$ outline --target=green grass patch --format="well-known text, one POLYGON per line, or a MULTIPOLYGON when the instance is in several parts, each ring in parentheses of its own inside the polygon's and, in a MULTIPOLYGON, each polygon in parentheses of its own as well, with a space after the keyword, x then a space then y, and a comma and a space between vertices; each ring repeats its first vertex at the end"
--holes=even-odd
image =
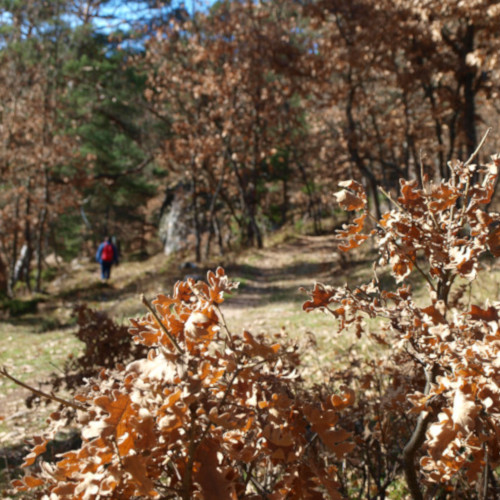
MULTIPOLYGON (((3 323, 0 328, 0 366, 5 366, 12 375, 24 382, 35 380, 40 382, 47 378, 52 372, 61 370, 69 354, 77 355, 82 349, 82 344, 69 330, 59 330, 37 334, 23 326, 16 326, 3 323)), ((16 387, 14 383, 7 379, 0 377, 0 394, 5 394, 16 387)))

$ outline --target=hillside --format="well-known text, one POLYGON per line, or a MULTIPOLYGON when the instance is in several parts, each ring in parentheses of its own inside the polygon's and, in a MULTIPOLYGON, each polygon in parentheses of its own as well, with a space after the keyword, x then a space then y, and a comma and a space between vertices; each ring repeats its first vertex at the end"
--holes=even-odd
MULTIPOLYGON (((359 342, 353 334, 336 335, 334 318, 320 313, 305 314, 301 306, 306 297, 300 286, 310 290, 316 281, 330 284, 357 283, 371 279, 373 256, 368 245, 348 259, 336 250, 337 242, 332 234, 320 236, 281 234, 260 250, 253 249, 212 262, 203 267, 194 267, 187 256, 168 258, 160 254, 141 262, 124 262, 113 269, 111 283, 104 284, 99 280, 98 266, 92 262, 75 262, 60 267, 39 303, 37 312, 5 318, 0 327, 0 366, 5 366, 11 374, 37 388, 50 392, 50 386, 45 383, 51 373, 59 371, 69 355, 78 356, 82 346, 73 335, 76 328, 71 309, 77 304, 85 303, 92 308, 105 312, 117 322, 126 324, 128 319, 146 313, 139 297, 142 292, 151 300, 158 293, 170 294, 176 281, 188 278, 203 279, 208 269, 222 265, 231 279, 240 282, 239 288, 221 307, 230 330, 240 332, 244 329, 257 333, 285 335, 295 339, 304 347, 303 371, 311 381, 321 380, 344 362, 343 356, 355 349, 371 356, 378 348, 368 341, 359 342)), ((0 485, 19 472, 18 467, 26 451, 25 440, 43 428, 46 416, 55 405, 27 408, 24 402, 29 392, 0 377, 0 470, 0 485)), ((482 263, 481 278, 466 289, 466 300, 476 297, 482 300, 496 297, 500 288, 498 268, 485 259, 482 263)), ((418 278, 412 283, 419 296, 424 289, 418 278)), ((389 275, 382 272, 377 276, 390 287, 389 275)))
MULTIPOLYGON (((91 307, 105 312, 116 321, 126 323, 128 318, 144 314, 145 310, 139 299, 141 292, 151 299, 158 293, 170 294, 176 281, 188 277, 203 278, 209 268, 223 265, 230 278, 241 283, 236 293, 226 301, 222 308, 228 324, 233 331, 240 331, 244 328, 254 332, 278 333, 283 332, 304 342, 319 343, 319 351, 311 351, 311 365, 320 365, 319 360, 326 356, 331 360, 332 318, 319 314, 306 314, 300 307, 306 296, 298 287, 310 288, 315 281, 339 282, 345 279, 346 268, 341 264, 333 235, 281 237, 281 241, 268 244, 264 249, 247 251, 238 256, 228 256, 225 261, 213 262, 202 268, 190 269, 185 260, 156 255, 143 262, 124 262, 113 269, 110 284, 101 284, 97 265, 92 262, 75 262, 60 267, 39 303, 37 312, 4 319, 0 327, 0 366, 5 366, 11 374, 36 387, 47 390, 43 383, 51 373, 60 369, 68 355, 77 355, 82 347, 72 334, 76 329, 72 311, 75 304, 86 303, 91 307)), ((22 454, 18 445, 33 432, 43 427, 48 408, 26 408, 24 401, 30 393, 4 378, 0 378, 0 447, 4 448, 5 456, 12 456, 17 462, 22 454)), ((348 272, 363 273, 363 266, 354 267, 348 272)))

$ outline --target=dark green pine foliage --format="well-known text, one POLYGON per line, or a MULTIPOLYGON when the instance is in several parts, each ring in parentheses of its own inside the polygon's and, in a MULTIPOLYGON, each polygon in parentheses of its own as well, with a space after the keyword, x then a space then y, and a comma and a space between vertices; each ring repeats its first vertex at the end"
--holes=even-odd
MULTIPOLYGON (((84 190, 83 202, 79 213, 67 215, 60 220, 62 232, 73 231, 72 235, 66 234, 70 242, 76 243, 79 238, 92 241, 94 247, 105 234, 115 235, 127 247, 140 245, 148 224, 146 204, 155 192, 152 158, 153 142, 152 122, 146 111, 143 95, 145 78, 129 60, 134 58, 140 61, 141 54, 128 46, 127 50, 121 49, 114 40, 118 38, 89 31, 88 25, 74 31, 76 50, 75 57, 66 64, 65 70, 71 90, 69 97, 70 120, 77 123, 76 132, 81 143, 81 152, 86 161, 88 181, 84 190)), ((78 244, 73 244, 73 250, 77 252, 78 244)))

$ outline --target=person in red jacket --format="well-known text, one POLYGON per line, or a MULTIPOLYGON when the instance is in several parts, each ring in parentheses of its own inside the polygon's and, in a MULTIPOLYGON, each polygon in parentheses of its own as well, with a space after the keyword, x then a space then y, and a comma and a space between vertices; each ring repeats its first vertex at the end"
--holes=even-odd
POLYGON ((110 278, 111 271, 112 264, 118 264, 118 252, 116 246, 112 243, 112 239, 110 237, 106 237, 103 242, 99 246, 96 255, 96 261, 100 263, 101 267, 101 278, 104 282, 110 278))

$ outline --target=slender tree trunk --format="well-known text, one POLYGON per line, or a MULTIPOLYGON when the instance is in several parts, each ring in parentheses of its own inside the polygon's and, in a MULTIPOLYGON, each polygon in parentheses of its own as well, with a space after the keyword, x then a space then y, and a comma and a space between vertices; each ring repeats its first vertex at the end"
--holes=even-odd
POLYGON ((249 194, 247 184, 242 177, 236 161, 232 159, 232 153, 230 150, 229 153, 230 161, 236 176, 238 189, 240 194, 240 198, 242 206, 242 210, 247 219, 245 224, 247 245, 254 245, 256 239, 258 248, 262 248, 262 239, 259 228, 256 222, 254 210, 255 200, 250 199, 253 195, 251 189, 255 190, 255 186, 251 187, 249 194))
POLYGON ((219 248, 219 251, 220 255, 224 255, 224 247, 223 242, 222 233, 217 215, 213 219, 213 225, 219 248))
POLYGON ((296 153, 294 150, 294 158, 302 178, 303 183, 305 187, 308 198, 308 206, 307 210, 309 214, 313 221, 314 230, 315 234, 319 234, 321 231, 321 220, 318 200, 316 198, 313 187, 312 187, 305 167, 302 162, 298 160, 296 153))
POLYGON ((30 280, 32 250, 31 231, 31 177, 28 177, 27 182, 26 212, 25 213, 25 235, 26 255, 24 263, 24 276, 27 287, 30 292, 32 291, 30 280))
POLYGON ((448 178, 449 174, 445 159, 444 152, 444 145, 442 125, 438 115, 436 100, 434 94, 434 90, 431 84, 424 87, 425 91, 430 103, 432 116, 434 121, 434 125, 436 137, 438 144, 438 151, 439 171, 441 179, 445 180, 448 178))
POLYGON ((289 204, 288 187, 288 160, 285 166, 285 168, 283 179, 282 199, 281 222, 282 226, 286 224, 288 213, 289 204))
MULTIPOLYGON (((419 480, 418 473, 419 470, 415 463, 416 456, 425 440, 425 435, 429 425, 434 417, 433 411, 428 411, 425 416, 422 413, 417 420, 417 424, 410 439, 403 449, 403 468, 408 488, 414 500, 423 500, 424 498, 419 480)), ((441 300, 448 307, 449 294, 451 286, 449 273, 446 277, 438 282, 437 287, 438 300, 441 300)), ((425 367, 425 371, 426 383, 424 391, 425 396, 429 393, 432 384, 434 383, 439 372, 439 365, 435 365, 425 367)))
POLYGON ((44 179, 45 183, 44 190, 44 204, 40 215, 36 246, 37 263, 36 282, 35 292, 40 292, 41 290, 42 273, 43 263, 43 241, 45 234, 45 226, 47 218, 50 199, 49 194, 49 176, 47 166, 44 169, 44 179))
POLYGON ((468 24, 464 41, 464 66, 467 70, 464 77, 464 131, 466 139, 467 156, 469 157, 473 154, 477 147, 476 114, 475 96, 476 92, 475 85, 475 70, 466 64, 466 56, 474 50, 474 39, 475 29, 473 24, 468 24))
POLYGON ((453 114, 450 120, 448 125, 449 133, 449 148, 447 156, 447 163, 452 160, 455 152, 455 148, 457 132, 457 123, 459 115, 459 108, 453 114))
POLYGON ((9 275, 7 267, 2 257, 0 255, 0 295, 8 295, 9 291, 9 285, 8 287, 9 279, 9 275))
POLYGON ((28 257, 28 247, 25 243, 21 248, 19 255, 15 263, 12 279, 12 286, 14 286, 19 280, 23 278, 23 276, 26 272, 27 263, 28 257))
MULTIPOLYGON (((253 181, 251 186, 249 203, 250 213, 250 223, 252 227, 252 231, 259 249, 263 248, 262 234, 256 219, 256 214, 259 201, 258 185, 260 180, 260 165, 261 141, 262 131, 266 125, 261 123, 262 85, 262 73, 258 73, 260 82, 257 91, 257 95, 254 106, 255 112, 255 120, 252 127, 253 137, 252 165, 253 171, 253 181)), ((260 41, 259 37, 257 51, 261 52, 260 41)))
POLYGON ((197 182, 196 173, 194 170, 194 157, 193 159, 191 168, 192 176, 192 205, 194 218, 195 232, 195 248, 196 262, 201 262, 201 228, 198 198, 197 187, 197 182))
MULTIPOLYGON (((351 88, 347 101, 345 110, 349 128, 348 132, 347 141, 348 148, 352 161, 362 175, 366 178, 369 183, 373 198, 376 218, 381 219, 381 212, 377 189, 378 187, 378 182, 374 174, 365 164, 359 153, 357 142, 356 125, 352 111, 356 89, 356 88, 350 80, 351 88)), ((351 78, 349 74, 349 81, 351 78)))
POLYGON ((19 236, 19 231, 20 205, 20 199, 19 194, 16 199, 15 208, 15 217, 16 226, 14 230, 12 250, 10 262, 10 268, 8 286, 8 295, 12 298, 14 294, 13 290, 16 282, 15 272, 16 264, 18 256, 19 236))
POLYGON ((212 237, 216 231, 216 226, 214 222, 215 212, 216 208, 216 204, 218 196, 222 187, 223 182, 225 173, 225 169, 223 169, 210 203, 207 225, 209 229, 209 233, 207 239, 205 249, 205 258, 208 259, 209 257, 212 237))

